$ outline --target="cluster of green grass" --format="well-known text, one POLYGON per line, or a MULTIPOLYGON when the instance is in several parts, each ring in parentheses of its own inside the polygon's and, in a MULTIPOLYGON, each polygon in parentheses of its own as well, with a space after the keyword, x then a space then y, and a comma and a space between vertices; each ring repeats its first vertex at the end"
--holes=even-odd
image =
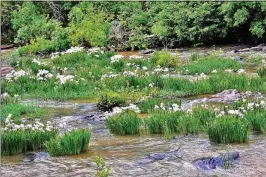
POLYGON ((1 155, 12 155, 28 151, 29 150, 35 150, 40 149, 44 147, 44 143, 55 137, 57 134, 57 132, 53 130, 54 131, 50 131, 30 130, 19 130, 15 131, 2 131, 1 134, 1 155))
POLYGON ((255 110, 251 111, 248 111, 246 115, 245 116, 245 117, 248 122, 251 129, 259 132, 265 133, 266 131, 266 114, 265 110, 257 111, 259 110, 255 110))
POLYGON ((207 109, 194 109, 192 113, 176 112, 169 112, 153 113, 150 118, 145 119, 145 120, 149 133, 156 134, 176 133, 193 134, 197 134, 206 130, 214 119, 216 114, 212 111, 207 109))
POLYGON ((265 79, 266 75, 266 68, 264 67, 260 68, 259 68, 257 72, 260 77, 264 77, 265 79))
POLYGON ((243 119, 236 117, 230 116, 226 116, 215 119, 215 120, 208 130, 208 133, 210 141, 216 143, 242 143, 247 142, 248 138, 248 130, 249 130, 247 121, 244 119, 243 119))
POLYGON ((182 133, 189 134, 187 133, 195 134, 199 133, 203 131, 208 127, 210 122, 212 122, 215 117, 215 115, 213 111, 205 109, 195 109, 191 114, 187 114, 181 111, 176 112, 172 112, 162 111, 153 112, 150 117, 144 119, 144 123, 139 117, 138 119, 136 113, 132 112, 124 112, 120 114, 117 114, 110 118, 108 118, 106 123, 109 130, 113 133, 117 135, 136 134, 140 133, 140 126, 144 125, 147 129, 147 132, 151 134, 162 134, 167 135, 177 133, 182 133))
POLYGON ((138 134, 139 132, 142 121, 141 119, 137 118, 137 114, 135 112, 131 111, 127 111, 120 114, 114 115, 113 117, 109 118, 106 120, 106 124, 111 133, 118 135, 138 134))
POLYGON ((76 155, 81 153, 82 152, 86 152, 88 149, 90 139, 91 135, 91 129, 89 128, 85 128, 87 129, 81 129, 73 130, 62 135, 63 136, 58 136, 52 139, 45 144, 46 148, 50 155, 54 156, 71 155, 76 155))
MULTIPOLYGON (((196 107, 191 112, 177 111, 177 112, 158 110, 152 111, 148 117, 143 119, 137 117, 136 113, 132 112, 124 112, 119 114, 115 114, 114 116, 107 119, 107 126, 111 133, 118 135, 135 134, 139 134, 141 131, 140 126, 145 127, 146 133, 155 134, 163 134, 166 138, 170 138, 179 133, 186 134, 190 134, 207 133, 211 142, 218 143, 242 143, 247 142, 248 138, 248 132, 253 130, 258 131, 264 133, 266 130, 266 115, 264 110, 260 108, 256 108, 256 110, 248 110, 244 117, 240 117, 233 115, 226 115, 221 117, 217 117, 214 111, 208 108, 204 108, 196 107)), ((240 104, 236 107, 242 107, 244 104, 240 104)), ((230 109, 236 106, 237 105, 231 105, 230 109)))
POLYGON ((188 72, 185 73, 189 74, 193 74, 198 73, 198 74, 202 73, 209 74, 214 70, 217 70, 217 72, 223 71, 226 69, 232 69, 236 71, 237 70, 241 68, 241 66, 239 62, 235 60, 225 58, 208 56, 209 57, 201 57, 194 55, 193 55, 192 59, 193 61, 182 67, 184 70, 188 69, 188 72))
POLYGON ((16 120, 20 120, 18 119, 22 116, 26 116, 30 118, 43 118, 47 113, 47 111, 43 108, 27 105, 20 104, 16 103, 18 104, 3 104, 1 110, 1 120, 5 120, 5 118, 9 115, 7 114, 12 114, 12 118, 16 120))

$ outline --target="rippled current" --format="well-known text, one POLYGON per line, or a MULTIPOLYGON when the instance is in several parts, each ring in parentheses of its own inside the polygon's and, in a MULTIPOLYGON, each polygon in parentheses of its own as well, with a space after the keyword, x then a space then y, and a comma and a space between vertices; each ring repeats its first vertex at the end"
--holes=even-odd
POLYGON ((66 122, 68 127, 83 127, 90 123, 93 125, 93 135, 88 152, 76 156, 54 157, 47 159, 42 159, 31 162, 23 162, 23 155, 7 156, 2 157, 2 177, 21 177, 54 176, 58 177, 65 176, 95 176, 97 169, 96 164, 92 161, 92 157, 99 155, 105 159, 108 167, 111 167, 111 175, 116 177, 131 176, 161 177, 168 176, 186 177, 224 176, 243 177, 247 176, 252 177, 266 177, 266 137, 263 135, 252 135, 248 144, 222 145, 211 145, 206 135, 198 135, 178 136, 172 140, 167 140, 160 136, 141 135, 137 136, 114 136, 108 132, 101 114, 97 110, 93 104, 88 104, 80 103, 70 106, 73 108, 61 109, 57 109, 56 115, 55 122, 66 122), (240 154, 240 162, 235 168, 227 169, 218 169, 206 171, 197 168, 191 163, 197 158, 216 156, 229 151, 238 151, 240 154), (166 152, 179 148, 182 158, 175 160, 160 160, 141 166, 135 164, 151 153, 160 152, 166 152))

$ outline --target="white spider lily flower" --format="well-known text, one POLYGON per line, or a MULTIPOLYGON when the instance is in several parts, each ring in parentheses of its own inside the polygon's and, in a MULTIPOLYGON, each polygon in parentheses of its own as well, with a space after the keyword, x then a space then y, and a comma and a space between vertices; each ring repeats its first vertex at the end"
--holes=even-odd
POLYGON ((238 72, 238 74, 242 74, 246 72, 245 71, 244 69, 240 69, 236 72, 238 72))
POLYGON ((145 66, 142 67, 142 69, 145 71, 149 69, 145 66))
POLYGON ((118 62, 119 60, 124 58, 124 56, 122 55, 115 55, 110 58, 111 59, 111 63, 118 62))
POLYGON ((231 69, 226 69, 225 72, 232 73, 234 71, 231 69))
POLYGON ((213 72, 211 73, 217 73, 217 70, 215 69, 211 71, 213 72))
POLYGON ((137 55, 133 55, 128 58, 133 59, 142 59, 144 57, 142 56, 137 55))

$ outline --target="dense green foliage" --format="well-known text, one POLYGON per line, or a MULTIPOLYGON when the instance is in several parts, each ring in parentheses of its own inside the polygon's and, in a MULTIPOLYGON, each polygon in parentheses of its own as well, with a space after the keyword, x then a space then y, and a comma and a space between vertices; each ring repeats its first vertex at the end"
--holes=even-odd
POLYGON ((89 143, 91 135, 91 129, 89 128, 85 129, 82 129, 72 130, 69 132, 67 132, 61 136, 56 137, 47 142, 45 145, 49 154, 53 156, 70 155, 75 155, 79 154, 88 150, 89 143))
POLYGON ((69 45, 102 46, 113 45, 118 49, 141 49, 156 46, 176 46, 180 44, 211 44, 246 41, 251 42, 262 41, 265 36, 266 16, 265 18, 266 7, 265 2, 1 2, 2 8, 2 21, 1 25, 3 42, 9 43, 13 41, 22 45, 29 44, 34 48, 29 47, 22 50, 26 53, 48 52, 65 49, 69 45))

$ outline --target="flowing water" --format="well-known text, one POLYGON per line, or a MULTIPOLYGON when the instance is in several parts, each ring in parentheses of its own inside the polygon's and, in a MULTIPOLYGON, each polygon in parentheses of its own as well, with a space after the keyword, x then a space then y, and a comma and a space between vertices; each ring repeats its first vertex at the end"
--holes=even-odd
POLYGON ((211 145, 206 135, 200 135, 176 136, 175 139, 169 140, 164 139, 162 136, 156 135, 120 136, 115 136, 109 133, 105 126, 104 117, 97 109, 95 104, 85 102, 91 102, 87 100, 80 100, 76 102, 46 102, 46 107, 53 107, 54 113, 53 122, 58 123, 66 122, 65 128, 78 127, 85 127, 90 123, 93 127, 93 135, 90 144, 89 151, 76 156, 52 157, 45 159, 38 159, 32 162, 24 162, 22 154, 11 156, 6 156, 2 157, 2 176, 30 177, 35 176, 96 176, 97 167, 92 158, 97 155, 103 157, 111 171, 112 176, 153 176, 182 176, 186 177, 191 176, 226 176, 243 177, 245 176, 266 177, 266 137, 262 135, 251 135, 249 143, 245 144, 223 145, 211 145), (195 159, 206 157, 216 156, 229 151, 238 151, 240 154, 240 162, 235 168, 227 169, 218 169, 205 171, 194 166, 192 163, 195 159), (145 165, 137 165, 137 163, 144 159, 147 155, 157 152, 167 152, 178 148, 182 158, 174 160, 158 160, 145 165))

